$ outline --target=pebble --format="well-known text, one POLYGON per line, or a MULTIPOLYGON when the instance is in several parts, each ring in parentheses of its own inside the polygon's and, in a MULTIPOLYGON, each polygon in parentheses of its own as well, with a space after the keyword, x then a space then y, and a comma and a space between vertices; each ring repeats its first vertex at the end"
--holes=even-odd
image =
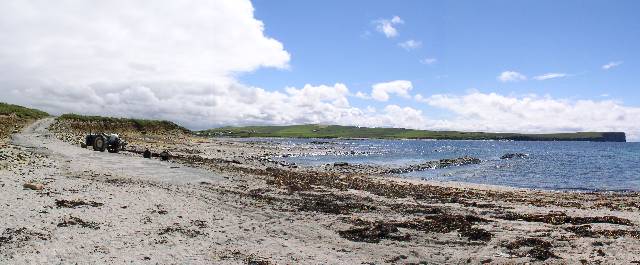
POLYGON ((42 190, 44 189, 44 185, 39 183, 26 183, 22 185, 25 189, 38 190, 42 190))

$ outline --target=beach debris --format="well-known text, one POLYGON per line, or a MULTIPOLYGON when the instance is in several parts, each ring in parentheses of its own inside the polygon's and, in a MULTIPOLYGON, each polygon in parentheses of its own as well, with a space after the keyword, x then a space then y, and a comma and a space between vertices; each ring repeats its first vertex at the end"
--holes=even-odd
POLYGON ((23 184, 23 188, 27 189, 36 190, 43 190, 45 186, 43 184, 39 183, 32 182, 28 182, 23 184))
POLYGON ((448 233, 456 231, 463 237, 465 237, 470 241, 490 241, 493 236, 490 232, 480 228, 473 227, 474 224, 481 222, 487 222, 489 221, 479 217, 468 215, 436 214, 436 215, 426 216, 409 220, 393 221, 369 221, 359 218, 352 219, 351 223, 357 227, 343 231, 338 232, 343 237, 353 241, 376 243, 385 238, 404 241, 409 240, 409 235, 399 236, 394 234, 398 228, 410 229, 424 232, 443 233, 448 233))
POLYGON ((522 153, 507 153, 500 157, 500 159, 508 159, 521 158, 525 158, 529 156, 528 154, 522 153))
POLYGON ((148 149, 146 149, 143 153, 143 158, 151 158, 152 155, 150 150, 148 149))
POLYGON ((244 260, 247 265, 267 265, 274 264, 270 262, 265 258, 259 257, 253 254, 248 256, 247 256, 244 260))
POLYGON ((478 228, 467 228, 460 231, 460 235, 464 237, 467 237, 469 241, 484 241, 486 242, 491 240, 493 236, 494 235, 484 229, 478 228))
POLYGON ((553 247, 551 243, 537 238, 521 238, 502 246, 508 249, 510 254, 520 257, 529 257, 538 260, 544 261, 548 259, 553 258, 559 259, 560 257, 555 254, 552 250, 553 247))
POLYGON ((445 214, 443 213, 445 213, 443 209, 438 207, 432 206, 419 205, 411 204, 394 204, 396 205, 391 205, 391 209, 401 213, 419 215, 445 214))
POLYGON ((323 194, 303 193, 298 193, 301 199, 293 203, 297 204, 300 211, 319 212, 331 214, 349 214, 354 211, 361 212, 376 210, 376 207, 362 202, 372 201, 372 199, 368 198, 334 194, 332 193, 323 194))
POLYGON ((564 229, 577 235, 581 237, 590 237, 594 238, 598 237, 617 238, 625 237, 637 239, 640 239, 640 231, 636 230, 622 230, 618 229, 614 230, 593 230, 591 225, 582 225, 578 226, 573 226, 565 228, 564 229))
POLYGON ((43 233, 32 231, 24 227, 21 228, 6 228, 0 236, 0 247, 11 244, 16 244, 19 246, 23 245, 25 241, 26 242, 36 238, 42 240, 47 240, 51 237, 48 235, 43 233))
POLYGON ((378 243, 382 239, 388 239, 398 241, 406 241, 410 240, 410 236, 408 234, 400 235, 398 227, 394 224, 390 223, 378 222, 372 222, 364 225, 355 227, 347 230, 338 231, 338 234, 342 237, 351 241, 359 242, 374 243, 378 243))
POLYGON ((405 255, 400 255, 393 257, 393 258, 386 261, 386 262, 390 263, 394 263, 394 264, 400 261, 401 260, 405 260, 409 257, 405 255))
POLYGON ((67 216, 69 217, 64 217, 62 221, 56 225, 58 226, 56 227, 65 227, 74 226, 78 225, 84 228, 90 228, 96 230, 100 228, 99 223, 90 221, 85 221, 80 218, 72 216, 67 216))
POLYGON ((396 224, 400 227, 426 232, 443 233, 447 233, 457 231, 461 236, 466 237, 470 240, 475 241, 489 241, 492 236, 488 231, 478 228, 471 227, 477 223, 485 223, 490 221, 476 216, 470 215, 440 214, 435 215, 425 216, 406 221, 397 222, 396 224))
POLYGON ((202 220, 192 220, 191 223, 192 225, 197 227, 203 229, 208 227, 207 222, 202 220))
POLYGON ((197 230, 189 229, 182 227, 179 223, 175 223, 171 226, 169 226, 164 228, 159 231, 158 235, 162 235, 178 233, 182 234, 190 238, 194 238, 201 235, 206 235, 206 233, 197 230))
POLYGON ((93 201, 84 201, 79 199, 75 200, 69 200, 63 199, 59 200, 57 199, 56 198, 55 203, 58 208, 74 208, 78 207, 83 206, 99 207, 103 205, 103 203, 101 203, 93 201))
POLYGON ((630 226, 635 225, 630 220, 614 216, 585 217, 579 217, 569 216, 562 212, 553 212, 546 214, 525 214, 512 212, 508 212, 502 216, 498 216, 498 218, 506 220, 516 221, 541 222, 555 225, 568 224, 578 225, 594 223, 605 223, 630 226))

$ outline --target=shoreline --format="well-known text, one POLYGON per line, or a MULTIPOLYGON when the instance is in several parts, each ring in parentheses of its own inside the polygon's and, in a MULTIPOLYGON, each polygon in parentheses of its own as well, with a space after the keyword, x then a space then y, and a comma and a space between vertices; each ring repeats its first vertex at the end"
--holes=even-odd
POLYGON ((165 140, 159 135, 130 136, 132 149, 152 147, 171 150, 171 161, 145 159, 134 151, 115 154, 97 152, 80 148, 76 142, 82 131, 75 132, 49 118, 33 124, 14 137, 16 142, 7 144, 9 168, 0 168, 0 197, 6 202, 0 213, 7 217, 0 228, 0 263, 26 264, 44 260, 55 263, 188 263, 273 264, 302 263, 314 264, 361 263, 392 264, 397 263, 552 263, 608 262, 625 263, 640 261, 633 253, 640 253, 640 199, 637 195, 540 191, 478 184, 431 182, 355 172, 321 171, 284 164, 268 159, 269 154, 291 151, 266 143, 246 143, 222 139, 176 138, 165 140), (43 188, 37 191, 22 187, 27 183, 41 184, 43 188))

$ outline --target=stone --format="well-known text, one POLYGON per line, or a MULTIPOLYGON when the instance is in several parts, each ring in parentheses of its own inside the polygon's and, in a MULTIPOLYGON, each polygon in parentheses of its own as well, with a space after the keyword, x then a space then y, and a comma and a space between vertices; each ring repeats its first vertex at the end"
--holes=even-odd
POLYGON ((25 183, 23 186, 23 188, 27 189, 36 190, 42 190, 44 189, 44 185, 39 183, 25 183))

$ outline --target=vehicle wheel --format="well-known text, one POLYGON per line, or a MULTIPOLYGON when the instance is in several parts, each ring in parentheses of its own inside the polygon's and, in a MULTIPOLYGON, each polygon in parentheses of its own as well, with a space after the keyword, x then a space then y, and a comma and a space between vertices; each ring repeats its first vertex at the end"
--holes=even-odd
POLYGON ((106 145, 105 140, 103 136, 100 135, 95 137, 93 144, 93 150, 95 151, 99 151, 104 152, 106 148, 106 145))

